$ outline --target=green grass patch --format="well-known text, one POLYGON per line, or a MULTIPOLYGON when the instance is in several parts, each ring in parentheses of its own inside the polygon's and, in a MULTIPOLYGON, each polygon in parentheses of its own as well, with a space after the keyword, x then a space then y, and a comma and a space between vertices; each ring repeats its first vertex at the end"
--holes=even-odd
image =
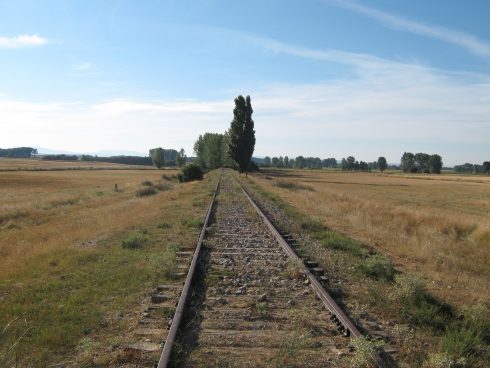
POLYGON ((395 275, 395 286, 394 297, 400 304, 406 317, 412 322, 421 326, 429 326, 439 331, 443 331, 449 324, 453 315, 452 309, 450 305, 440 301, 428 292, 422 279, 416 276, 407 274, 395 275))
POLYGON ((313 234, 314 238, 318 239, 324 247, 332 249, 344 251, 349 253, 355 256, 361 257, 365 257, 369 254, 369 250, 365 247, 359 242, 344 235, 338 232, 330 230, 326 230, 313 234))
POLYGON ((293 182, 281 180, 279 180, 274 183, 274 186, 281 188, 287 189, 291 191, 301 191, 299 190, 308 191, 314 191, 314 189, 308 186, 301 184, 293 182))
POLYGON ((390 281, 394 280, 395 270, 391 261, 391 260, 384 256, 377 254, 375 254, 363 260, 359 267, 360 271, 366 275, 377 279, 381 279, 386 281, 390 281))
POLYGON ((122 239, 121 244, 122 248, 129 249, 135 249, 142 248, 144 244, 148 241, 148 235, 140 231, 139 232, 135 232, 128 235, 126 238, 122 239))
POLYGON ((181 222, 182 225, 187 228, 193 228, 200 229, 204 225, 204 221, 205 221, 204 217, 198 216, 198 217, 182 219, 181 222))

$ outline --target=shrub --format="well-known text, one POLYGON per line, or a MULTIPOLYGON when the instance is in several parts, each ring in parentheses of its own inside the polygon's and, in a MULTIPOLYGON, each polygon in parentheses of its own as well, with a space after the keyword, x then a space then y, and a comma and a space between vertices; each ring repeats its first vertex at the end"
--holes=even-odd
POLYGON ((444 353, 457 360, 463 359, 470 361, 474 357, 480 355, 485 344, 485 339, 489 338, 489 329, 484 317, 487 313, 486 308, 480 305, 476 305, 471 307, 467 312, 467 316, 461 320, 452 322, 446 329, 441 339, 441 349, 444 353))
POLYGON ((157 190, 153 187, 152 186, 148 186, 140 189, 136 191, 136 196, 139 197, 153 195, 157 194, 157 190))
POLYGON ((172 189, 173 186, 171 184, 167 183, 160 183, 154 186, 154 188, 158 189, 160 191, 166 191, 172 189))
POLYGON ((377 254, 367 258, 363 262, 360 266, 360 270, 365 274, 372 277, 379 279, 383 279, 387 281, 393 280, 395 272, 392 262, 388 258, 377 254))
POLYGON ((143 180, 141 184, 145 186, 153 186, 153 183, 149 180, 143 180))
POLYGON ((425 285, 422 279, 413 275, 403 274, 395 276, 395 291, 393 295, 398 302, 402 305, 404 314, 414 322, 420 325, 426 325, 442 331, 447 326, 452 315, 452 310, 449 305, 441 302, 434 297, 425 289, 425 285))
POLYGON ((177 176, 179 182, 186 182, 196 180, 202 180, 203 178, 203 173, 200 166, 196 164, 188 164, 182 168, 180 173, 177 176))
POLYGON ((123 248, 128 249, 133 249, 142 248, 143 244, 148 240, 147 235, 142 232, 135 232, 130 234, 126 237, 126 238, 122 240, 121 245, 123 248))
POLYGON ((303 185, 298 183, 281 180, 279 180, 275 182, 274 186, 287 189, 291 191, 305 190, 308 191, 314 191, 311 187, 303 185))
POLYGON ((423 363, 423 368, 462 368, 467 366, 465 359, 460 359, 456 361, 446 353, 438 353, 436 354, 430 354, 427 360, 423 363))

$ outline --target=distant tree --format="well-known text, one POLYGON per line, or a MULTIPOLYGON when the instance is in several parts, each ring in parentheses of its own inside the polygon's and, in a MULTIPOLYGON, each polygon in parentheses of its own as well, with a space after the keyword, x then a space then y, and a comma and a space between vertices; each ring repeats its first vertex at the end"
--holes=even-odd
POLYGON ((415 159, 415 164, 417 168, 417 171, 420 172, 426 173, 430 172, 430 155, 425 153, 416 153, 414 157, 415 159))
POLYGON ((273 157, 272 160, 272 166, 274 167, 278 167, 279 165, 279 158, 277 157, 273 157))
POLYGON ((434 155, 430 155, 428 162, 430 172, 433 173, 440 174, 443 164, 441 156, 436 154, 432 154, 434 155))
POLYGON ((289 167, 291 167, 291 168, 295 167, 295 159, 291 158, 290 160, 289 158, 289 167))
POLYGON ((490 172, 490 161, 487 161, 483 162, 483 167, 485 171, 487 174, 487 176, 490 172))
POLYGON ((302 169, 304 168, 306 164, 305 160, 303 156, 297 156, 295 160, 295 167, 302 169))
POLYGON ((355 157, 351 156, 348 156, 346 160, 347 166, 347 170, 351 171, 355 170, 356 166, 356 162, 355 157))
POLYGON ((251 104, 250 96, 244 98, 240 94, 235 100, 235 107, 233 111, 234 115, 229 131, 230 135, 229 150, 231 156, 238 166, 240 172, 246 171, 251 159, 254 149, 256 140, 255 137, 254 122, 252 118, 253 110, 251 104))
POLYGON ((408 172, 412 172, 414 170, 415 166, 415 157, 412 153, 408 152, 404 152, 404 153, 401 158, 401 170, 406 173, 408 172))
POLYGON ((347 160, 344 158, 342 158, 341 163, 341 169, 344 171, 348 170, 347 169, 347 160))
POLYGON ((196 157, 196 162, 194 162, 205 169, 204 152, 205 148, 205 144, 204 137, 200 134, 194 145, 193 150, 194 148, 194 153, 196 157))
POLYGON ((179 167, 182 167, 186 162, 187 157, 183 148, 177 153, 176 158, 176 162, 179 167))
POLYGON ((263 165, 267 167, 271 166, 272 162, 270 157, 269 156, 265 156, 263 165))
POLYGON ((387 167, 387 162, 385 157, 381 156, 380 156, 377 161, 377 167, 382 173, 387 167))
POLYGON ((164 151, 161 147, 157 147, 159 148, 150 149, 149 154, 152 160, 154 165, 158 168, 164 167, 165 161, 164 151))

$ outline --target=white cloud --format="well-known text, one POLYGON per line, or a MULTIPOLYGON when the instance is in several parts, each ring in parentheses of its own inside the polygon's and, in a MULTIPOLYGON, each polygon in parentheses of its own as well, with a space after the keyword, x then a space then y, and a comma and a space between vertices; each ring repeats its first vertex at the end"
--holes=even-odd
POLYGON ((341 7, 363 15, 373 19, 389 27, 432 38, 441 40, 464 48, 474 54, 486 57, 490 57, 490 43, 479 39, 474 35, 460 31, 434 25, 431 25, 415 21, 396 15, 366 6, 347 0, 325 0, 326 3, 341 7))
MULTIPOLYGON (((354 72, 347 77, 310 84, 290 84, 270 85, 247 91, 252 97, 257 136, 256 155, 308 155, 340 158, 352 154, 360 159, 373 160, 383 154, 391 162, 397 162, 404 150, 442 154, 446 164, 483 161, 490 154, 487 139, 490 134, 490 106, 488 102, 490 86, 490 76, 477 74, 449 72, 428 68, 421 65, 390 61, 372 56, 329 50, 313 50, 258 37, 247 36, 249 41, 270 51, 325 62, 343 63, 351 66, 354 72)), ((82 152, 105 150, 130 150, 144 152, 150 147, 159 146, 178 148, 183 147, 190 153, 196 137, 207 131, 222 132, 227 129, 232 118, 234 93, 230 92, 228 97, 220 101, 204 100, 176 100, 154 101, 118 99, 95 103, 34 103, 6 98, 0 99, 0 147, 28 145, 82 152)))
POLYGON ((35 47, 42 46, 48 43, 48 40, 38 35, 31 35, 23 34, 18 36, 12 37, 8 37, 0 36, 0 48, 14 48, 31 47, 35 47))

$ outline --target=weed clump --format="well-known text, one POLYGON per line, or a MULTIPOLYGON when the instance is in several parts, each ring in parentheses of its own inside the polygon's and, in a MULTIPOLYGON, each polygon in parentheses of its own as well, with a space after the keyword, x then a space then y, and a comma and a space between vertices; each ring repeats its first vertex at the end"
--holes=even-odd
POLYGON ((384 345, 384 342, 379 340, 375 341, 369 340, 365 337, 361 337, 352 340, 351 343, 355 350, 355 352, 351 360, 351 366, 357 368, 362 368, 376 366, 375 354, 377 354, 384 345))
POLYGON ((399 302, 406 317, 415 323, 421 325, 426 325, 442 331, 447 326, 452 315, 452 309, 448 304, 440 302, 426 290, 424 281, 418 277, 413 275, 402 274, 395 276, 395 290, 393 294, 395 300, 399 302))
POLYGON ((378 279, 382 279, 386 281, 390 281, 394 280, 395 270, 391 261, 391 260, 384 256, 377 254, 369 257, 362 262, 359 267, 362 272, 367 275, 374 278, 378 279))
POLYGON ((322 245, 327 248, 345 251, 359 257, 364 257, 369 254, 369 250, 363 246, 357 241, 337 232, 328 230, 315 234, 315 238, 321 241, 322 245))
POLYGON ((141 184, 141 185, 145 186, 149 186, 149 187, 153 186, 153 182, 149 180, 143 180, 141 184))
POLYGON ((139 197, 148 196, 157 194, 157 190, 152 186, 147 186, 136 191, 136 196, 139 197))
POLYGON ((178 173, 177 178, 179 182, 185 182, 197 180, 202 180, 203 178, 203 174, 202 170, 200 166, 196 164, 189 164, 185 166, 184 166, 181 171, 182 172, 178 173))
POLYGON ((122 248, 129 249, 135 249, 142 248, 145 243, 147 242, 148 238, 146 234, 140 231, 141 232, 135 232, 130 234, 125 238, 121 241, 121 244, 122 248))
POLYGON ((187 228, 197 228, 197 229, 201 228, 204 224, 204 218, 202 217, 197 217, 193 218, 187 219, 182 219, 181 222, 182 225, 187 228))
POLYGON ((171 224, 168 223, 164 221, 160 222, 157 226, 158 228, 163 229, 171 228, 171 224))
POLYGON ((171 184, 167 183, 160 183, 154 186, 158 191, 167 191, 173 188, 173 186, 171 184))
POLYGON ((490 338, 490 331, 485 318, 487 312, 485 307, 481 305, 476 305, 468 309, 467 315, 460 320, 454 321, 447 327, 441 339, 441 348, 442 352, 456 362, 467 361, 469 364, 475 358, 483 354, 485 349, 485 345, 488 338, 490 338))
POLYGON ((301 190, 308 191, 314 191, 314 189, 308 186, 302 184, 281 180, 279 180, 274 183, 274 186, 281 188, 287 189, 291 191, 297 191, 301 190))

